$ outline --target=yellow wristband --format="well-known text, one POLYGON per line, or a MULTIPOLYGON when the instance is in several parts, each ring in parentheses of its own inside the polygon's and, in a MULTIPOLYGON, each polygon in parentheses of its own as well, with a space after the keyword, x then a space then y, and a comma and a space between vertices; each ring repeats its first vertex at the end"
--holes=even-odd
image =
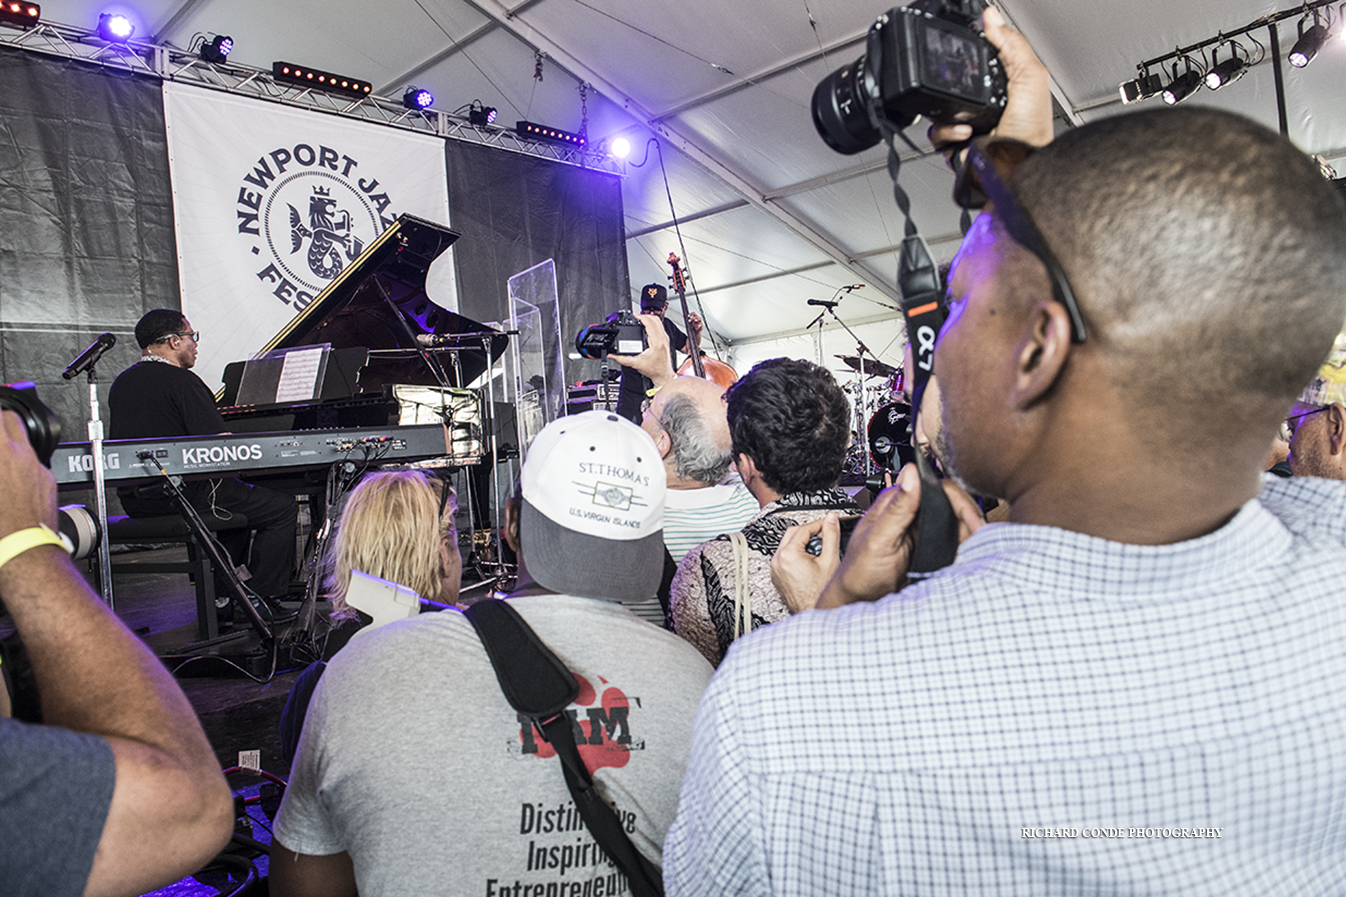
POLYGON ((18 531, 0 539, 0 568, 20 554, 32 548, 42 545, 50 544, 65 548, 65 543, 48 527, 44 524, 18 531))
POLYGON ((647 398, 651 399, 655 397, 660 390, 661 390, 662 386, 658 386, 647 390, 646 391, 647 398))

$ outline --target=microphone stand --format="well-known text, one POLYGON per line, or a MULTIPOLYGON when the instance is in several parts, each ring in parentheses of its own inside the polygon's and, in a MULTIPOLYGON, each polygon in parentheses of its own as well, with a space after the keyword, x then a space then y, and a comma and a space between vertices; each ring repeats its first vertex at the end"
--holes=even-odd
POLYGON ((105 488, 104 430, 100 415, 95 362, 90 364, 86 372, 89 391, 90 418, 86 427, 91 446, 94 480, 94 487, 99 533, 99 565, 101 594, 109 608, 115 612, 112 582, 108 528, 108 506, 105 488))
POLYGON ((818 325, 818 333, 816 339, 816 348, 817 362, 819 366, 823 366, 824 362, 824 350, 823 346, 824 338, 824 320, 826 316, 826 309, 811 322, 806 327, 806 331, 810 330, 816 325, 818 325))
POLYGON ((164 478, 160 485, 169 492, 181 516, 228 586, 231 598, 238 609, 242 611, 263 644, 271 644, 274 640, 273 632, 261 618, 230 559, 184 494, 180 486, 181 478, 169 474, 152 451, 137 452, 138 459, 153 464, 164 478))
MULTIPOLYGON (((878 360, 858 336, 837 314, 833 306, 827 306, 820 318, 829 313, 856 342, 859 365, 857 373, 860 385, 860 419, 856 437, 867 443, 867 427, 870 411, 868 394, 865 383, 868 374, 864 369, 864 361, 867 353, 877 364, 878 360)), ((866 447, 863 456, 865 460, 865 471, 867 477, 874 473, 873 461, 866 447)))

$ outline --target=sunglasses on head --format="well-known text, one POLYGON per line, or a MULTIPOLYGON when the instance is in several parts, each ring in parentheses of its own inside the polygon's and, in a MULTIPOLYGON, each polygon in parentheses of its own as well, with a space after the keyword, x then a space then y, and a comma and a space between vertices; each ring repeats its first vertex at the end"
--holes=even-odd
POLYGON ((1043 263, 1052 282, 1054 298, 1066 308, 1071 324, 1073 341, 1080 344, 1086 340, 1086 331, 1081 311, 1072 288, 1059 262, 1048 247, 1029 215, 1017 202, 1007 184, 1015 169, 1034 152, 1035 148, 1022 142, 1003 138, 989 139, 981 138, 968 144, 954 187, 954 201, 964 209, 982 209, 989 204, 1013 240, 1030 252, 1043 263))

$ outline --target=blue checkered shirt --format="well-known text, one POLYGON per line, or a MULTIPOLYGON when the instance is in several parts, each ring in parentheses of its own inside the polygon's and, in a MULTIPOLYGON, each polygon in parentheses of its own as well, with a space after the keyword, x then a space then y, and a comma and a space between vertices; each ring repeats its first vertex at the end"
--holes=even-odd
POLYGON ((1124 894, 1297 895, 1346 893, 1346 483, 1297 479, 1271 482, 1223 528, 1197 540, 1159 547, 1120 544, 1044 526, 989 524, 964 544, 953 567, 882 602, 796 616, 736 642, 701 701, 677 818, 665 841, 665 881, 670 895, 823 894, 1124 894))

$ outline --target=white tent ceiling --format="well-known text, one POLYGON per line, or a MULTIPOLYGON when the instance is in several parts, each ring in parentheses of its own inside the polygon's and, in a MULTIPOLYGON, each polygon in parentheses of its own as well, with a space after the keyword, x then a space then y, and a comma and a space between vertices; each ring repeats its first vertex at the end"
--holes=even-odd
MULTIPOLYGON (((442 110, 477 100, 499 108, 501 125, 523 118, 578 131, 586 111, 590 140, 627 135, 638 163, 647 137, 660 138, 672 201, 671 210, 656 152, 643 167, 629 166, 624 191, 631 284, 666 280, 668 252, 684 254, 672 225, 675 212, 690 269, 709 324, 741 353, 773 335, 798 334, 816 315, 807 298, 828 299, 843 284, 864 283, 838 310, 852 323, 894 318, 896 252, 902 229, 880 147, 850 158, 831 152, 814 133, 808 109, 813 88, 822 77, 860 55, 864 31, 883 6, 859 0, 520 0, 142 0, 99 4, 96 0, 44 0, 43 19, 92 28, 100 11, 123 11, 138 23, 138 36, 187 48, 198 32, 230 34, 236 42, 232 60, 269 69, 273 60, 288 60, 371 80, 378 94, 398 97, 409 83, 432 90, 442 110), (535 78, 536 51, 544 53, 540 80, 535 78), (590 87, 582 107, 581 82, 590 87)), ((1000 0, 1001 9, 1027 36, 1051 71, 1063 127, 1118 112, 1117 86, 1134 75, 1136 63, 1289 7, 1285 0, 1000 0)), ((1303 149, 1335 160, 1346 155, 1346 41, 1334 40, 1306 70, 1284 67, 1290 136, 1303 149)), ((949 200, 951 176, 937 156, 906 161, 901 180, 913 199, 915 219, 938 257, 949 259, 957 245, 957 212, 949 200)), ((1272 65, 1266 61, 1235 85, 1188 100, 1233 108, 1276 128, 1272 65)), ((876 352, 897 336, 896 324, 864 329, 876 352)), ((1283 53, 1294 40, 1294 20, 1281 24, 1283 53)), ((909 132, 923 146, 923 123, 909 132)))

